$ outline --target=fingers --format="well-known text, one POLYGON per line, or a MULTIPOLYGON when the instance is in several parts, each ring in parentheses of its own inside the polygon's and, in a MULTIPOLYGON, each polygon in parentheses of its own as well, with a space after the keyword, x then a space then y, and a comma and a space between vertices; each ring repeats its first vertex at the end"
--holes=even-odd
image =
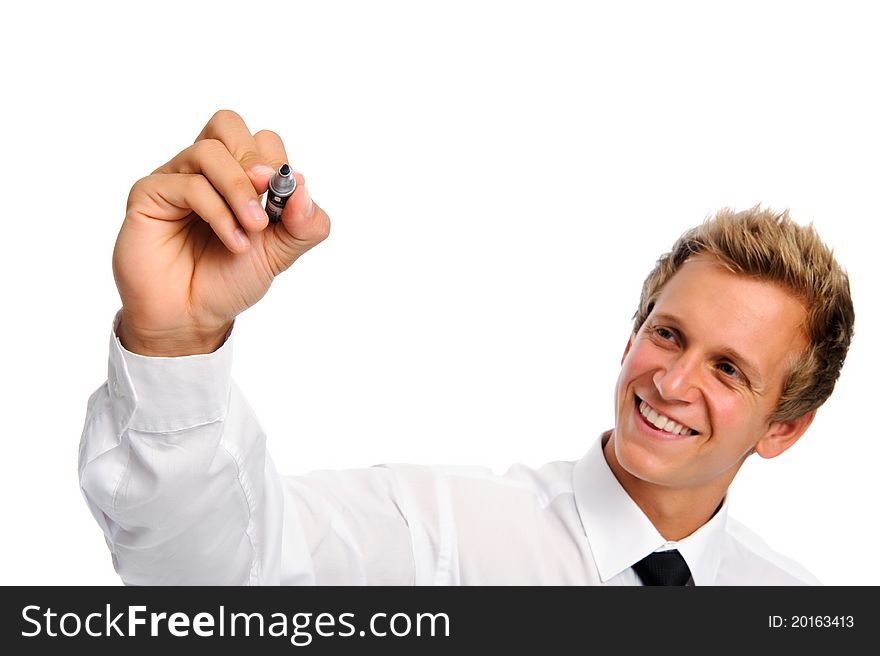
MULTIPOLYGON (((296 190, 285 206, 282 216, 282 222, 291 234, 300 232, 310 218, 312 213, 311 200, 305 186, 305 178, 301 173, 293 172, 296 180, 296 190)), ((276 171, 284 163, 290 164, 284 145, 280 137, 276 133, 269 130, 262 130, 253 135, 259 149, 267 158, 276 171)))
POLYGON ((183 151, 156 172, 169 173, 198 174, 204 176, 223 198, 234 213, 242 227, 251 231, 261 231, 268 223, 268 217, 263 209, 258 195, 249 177, 224 144, 215 139, 206 139, 197 142, 183 151))
POLYGON ((299 179, 298 184, 302 183, 288 203, 282 216, 282 224, 288 233, 299 242, 307 244, 309 249, 327 238, 330 230, 330 219, 326 212, 313 201, 301 175, 295 174, 299 179))
POLYGON ((265 233, 264 247, 274 275, 277 275, 288 268, 298 257, 325 239, 329 235, 330 221, 326 213, 311 198, 301 174, 295 173, 298 187, 285 206, 281 223, 271 224, 265 233))
MULTIPOLYGON (((305 180, 302 174, 294 172, 297 184, 296 191, 286 204, 282 217, 282 223, 289 238, 282 234, 277 235, 290 246, 290 251, 303 251, 325 239, 329 233, 329 218, 325 212, 314 204, 305 185, 305 180)), ((275 170, 289 161, 283 142, 276 133, 268 130, 262 130, 254 135, 258 148, 268 159, 275 170)))
POLYGON ((229 110, 219 110, 209 121, 198 136, 195 143, 156 171, 158 173, 198 173, 204 175, 226 199, 243 228, 252 232, 263 230, 268 223, 259 195, 266 191, 271 176, 288 158, 282 141, 276 133, 264 130, 252 136, 241 116, 229 110))
POLYGON ((135 184, 129 197, 129 211, 153 219, 175 221, 187 217, 193 212, 209 225, 213 231, 229 250, 236 253, 246 252, 250 246, 250 241, 237 220, 226 200, 202 174, 155 174, 140 180, 135 184))
MULTIPOLYGON (((269 130, 261 130, 254 135, 254 140, 259 151, 266 159, 273 172, 280 168, 282 164, 286 163, 290 164, 283 142, 278 134, 269 130)), ((298 179, 297 184, 301 183, 298 179)))
POLYGON ((205 140, 217 140, 223 144, 259 189, 262 183, 268 183, 268 178, 276 167, 267 166, 267 161, 260 149, 255 138, 247 127, 241 116, 230 110, 220 110, 214 114, 196 139, 196 143, 205 140))
MULTIPOLYGON (((204 219, 228 248, 234 252, 247 250, 247 233, 265 230, 269 224, 260 199, 274 171, 289 160, 282 139, 272 131, 262 130, 252 135, 240 116, 230 110, 221 110, 212 117, 193 144, 156 171, 144 184, 153 195, 165 195, 167 203, 178 209, 158 218, 185 218, 184 208, 189 208, 204 219)), ((274 224, 267 234, 265 245, 280 269, 286 268, 301 254, 324 239, 329 234, 329 218, 311 199, 302 175, 296 173, 298 188, 286 205, 280 224, 274 224)))

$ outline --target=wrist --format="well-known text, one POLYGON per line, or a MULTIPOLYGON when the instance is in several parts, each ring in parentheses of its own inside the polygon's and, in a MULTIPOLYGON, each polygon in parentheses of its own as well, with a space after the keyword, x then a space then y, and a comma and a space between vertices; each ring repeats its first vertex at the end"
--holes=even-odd
POLYGON ((151 357, 176 357, 212 353, 223 345, 232 325, 231 320, 227 325, 217 328, 199 328, 195 327, 184 329, 155 330, 151 331, 136 328, 131 322, 126 320, 124 312, 116 329, 116 334, 121 344, 127 351, 140 355, 151 357))

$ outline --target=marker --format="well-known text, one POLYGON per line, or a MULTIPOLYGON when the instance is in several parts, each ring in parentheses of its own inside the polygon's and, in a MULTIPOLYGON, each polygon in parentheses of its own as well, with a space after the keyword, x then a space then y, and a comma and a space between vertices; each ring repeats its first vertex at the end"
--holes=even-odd
POLYGON ((279 169, 270 179, 266 201, 266 212, 269 218, 269 223, 276 223, 281 221, 281 215, 287 201, 294 192, 296 188, 296 182, 292 170, 286 162, 279 169))

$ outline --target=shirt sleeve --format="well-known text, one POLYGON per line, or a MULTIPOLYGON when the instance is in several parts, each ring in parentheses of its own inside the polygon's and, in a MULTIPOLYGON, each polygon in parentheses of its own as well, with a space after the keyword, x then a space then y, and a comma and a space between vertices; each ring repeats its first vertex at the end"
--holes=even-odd
POLYGON ((231 377, 233 336, 214 353, 173 358, 146 357, 125 351, 115 334, 119 314, 110 339, 108 379, 89 399, 79 454, 79 481, 86 503, 103 532, 116 570, 126 585, 406 584, 414 583, 415 574, 410 522, 402 510, 399 482, 392 468, 382 467, 290 477, 279 476, 266 449, 266 437, 248 402, 231 377))

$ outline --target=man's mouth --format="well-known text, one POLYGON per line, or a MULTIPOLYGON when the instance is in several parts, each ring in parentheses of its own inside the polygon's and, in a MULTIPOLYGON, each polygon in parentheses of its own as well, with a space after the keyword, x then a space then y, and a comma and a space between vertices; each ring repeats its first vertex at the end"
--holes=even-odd
POLYGON ((638 396, 634 394, 636 406, 639 412, 650 425, 662 432, 667 433, 673 436, 693 436, 698 434, 698 432, 685 425, 678 422, 658 412, 638 396))

